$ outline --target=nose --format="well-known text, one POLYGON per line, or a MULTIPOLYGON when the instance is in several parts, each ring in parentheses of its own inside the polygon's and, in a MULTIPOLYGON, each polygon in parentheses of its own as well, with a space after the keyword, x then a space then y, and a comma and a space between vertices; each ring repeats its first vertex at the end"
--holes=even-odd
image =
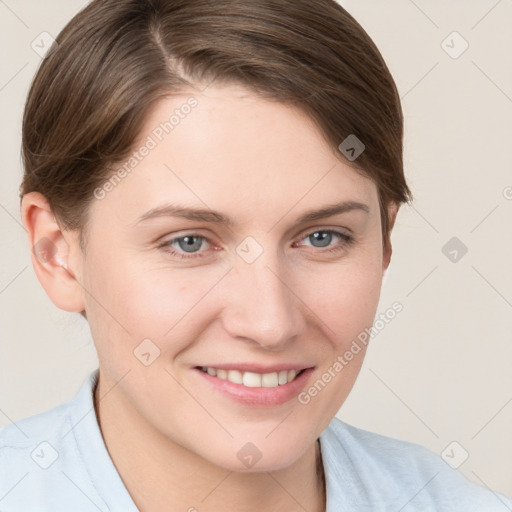
POLYGON ((223 325, 227 332, 234 338, 242 338, 250 342, 255 343, 269 350, 280 350, 302 332, 305 326, 305 320, 302 311, 303 304, 298 296, 294 293, 291 273, 284 271, 277 258, 271 256, 269 251, 265 251, 255 262, 249 263, 237 258, 236 264, 226 278, 224 293, 224 308, 222 314, 223 325))

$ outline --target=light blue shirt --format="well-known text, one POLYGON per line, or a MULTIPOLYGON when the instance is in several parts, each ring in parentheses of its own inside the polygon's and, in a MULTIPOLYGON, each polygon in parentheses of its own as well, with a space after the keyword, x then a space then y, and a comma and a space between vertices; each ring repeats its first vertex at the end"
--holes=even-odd
MULTIPOLYGON (((0 512, 138 512, 111 459, 104 443, 95 413, 93 398, 99 372, 96 368, 89 376, 74 399, 45 412, 18 421, 0 429, 0 512)), ((356 428, 334 418, 319 438, 326 480, 327 512, 512 512, 512 500, 502 494, 490 491, 468 480, 439 456, 418 445, 390 438, 356 428)), ((198 503, 194 506, 200 512, 202 507, 198 503)))

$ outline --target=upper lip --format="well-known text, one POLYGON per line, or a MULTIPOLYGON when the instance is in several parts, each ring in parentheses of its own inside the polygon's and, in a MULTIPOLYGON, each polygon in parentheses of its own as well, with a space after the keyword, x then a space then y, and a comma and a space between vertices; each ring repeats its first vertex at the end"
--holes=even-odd
POLYGON ((221 363, 217 364, 206 364, 197 366, 200 368, 204 367, 209 368, 222 369, 227 371, 232 370, 238 370, 242 372, 251 372, 264 374, 277 372, 285 370, 294 370, 299 371, 313 367, 313 365, 303 364, 284 363, 269 365, 260 365, 252 363, 221 363))

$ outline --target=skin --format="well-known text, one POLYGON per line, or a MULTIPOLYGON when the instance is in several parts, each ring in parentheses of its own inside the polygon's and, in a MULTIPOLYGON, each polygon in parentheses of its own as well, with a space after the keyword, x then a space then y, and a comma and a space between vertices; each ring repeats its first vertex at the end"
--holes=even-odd
MULTIPOLYGON (((64 230, 52 214, 44 197, 35 192, 23 196, 22 217, 32 245, 46 236, 54 245, 55 256, 45 261, 32 256, 37 277, 55 305, 67 311, 86 312, 99 360, 100 375, 95 397, 96 412, 108 452, 140 511, 188 510, 195 506, 199 511, 325 510, 324 485, 316 440, 342 405, 360 372, 364 349, 308 404, 300 404, 295 397, 281 405, 265 407, 240 404, 211 387, 193 367, 245 362, 261 364, 292 363, 315 367, 303 389, 314 383, 374 320, 384 273, 389 264, 392 250, 384 251, 376 184, 354 171, 329 145, 313 122, 302 111, 262 98, 238 85, 210 86, 202 93, 188 90, 160 101, 149 113, 135 148, 192 95, 199 103, 104 199, 92 199, 86 255, 78 248, 78 233, 64 230), (232 226, 165 216, 137 224, 140 215, 167 202, 218 211, 233 220, 232 226), (354 210, 299 225, 295 220, 304 212, 342 201, 356 201, 366 204, 370 211, 354 210), (135 348, 147 337, 160 349, 160 355, 147 367, 134 354, 135 348), (235 250, 250 235, 264 251, 253 263, 246 262, 235 250), (261 459, 251 468, 244 467, 236 453, 249 441, 261 452, 261 459), (322 244, 309 234, 330 229, 354 236, 350 245, 334 234, 322 244), (194 242, 192 254, 175 238, 186 235, 204 237, 194 242), (183 255, 203 254, 195 259, 180 259, 158 246, 163 243, 183 255)), ((398 207, 394 204, 388 208, 392 227, 398 207)))

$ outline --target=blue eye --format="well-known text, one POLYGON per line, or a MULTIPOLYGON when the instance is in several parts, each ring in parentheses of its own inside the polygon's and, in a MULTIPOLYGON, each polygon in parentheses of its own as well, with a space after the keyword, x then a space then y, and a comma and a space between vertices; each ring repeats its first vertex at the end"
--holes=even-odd
POLYGON ((324 247, 329 246, 333 238, 333 234, 338 236, 342 235, 333 231, 316 231, 304 237, 312 241, 318 242, 321 244, 313 247, 324 247))
MULTIPOLYGON (((188 234, 183 236, 177 237, 162 243, 159 247, 172 256, 182 259, 190 259, 208 256, 206 251, 200 251, 204 242, 210 243, 206 237, 196 234, 188 234)), ((324 251, 318 251, 320 254, 325 253, 331 253, 343 250, 355 241, 353 237, 344 233, 334 230, 318 230, 318 229, 302 236, 299 240, 309 239, 309 240, 319 244, 311 246, 319 249, 331 246, 333 239, 337 238, 338 242, 330 248, 324 251)))
POLYGON ((187 259, 197 257, 202 257, 202 253, 196 254, 197 250, 201 248, 203 241, 207 240, 205 237, 194 234, 190 235, 187 235, 175 238, 163 243, 160 247, 165 247, 165 251, 172 255, 180 258, 187 259), (168 250, 177 242, 180 251, 172 250, 168 250), (191 255, 183 255, 183 253, 189 254, 191 255))
POLYGON ((187 235, 174 240, 178 242, 179 247, 186 252, 194 252, 202 246, 202 241, 205 238, 192 235, 192 236, 187 235), (201 240, 198 244, 197 240, 201 240), (180 242, 183 241, 183 243, 180 242))

